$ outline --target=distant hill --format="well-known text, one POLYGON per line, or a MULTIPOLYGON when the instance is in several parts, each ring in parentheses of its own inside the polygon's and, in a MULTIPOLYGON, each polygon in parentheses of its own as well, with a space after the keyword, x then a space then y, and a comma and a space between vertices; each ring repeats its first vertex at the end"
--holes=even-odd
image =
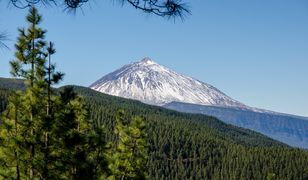
POLYGON ((4 78, 0 77, 0 89, 6 89, 17 90, 24 89, 25 87, 24 80, 20 79, 4 78))
MULTIPOLYGON (((139 115, 144 116, 146 120, 149 148, 149 156, 147 167, 149 175, 149 179, 265 179, 272 175, 277 179, 308 179, 308 152, 298 149, 291 148, 284 144, 267 137, 259 133, 246 129, 227 124, 213 117, 199 114, 192 114, 182 113, 160 107, 143 104, 141 102, 108 95, 97 92, 88 88, 76 86, 71 86, 77 92, 84 97, 90 110, 89 119, 93 121, 93 126, 103 126, 106 132, 104 138, 108 141, 113 142, 116 138, 112 132, 115 124, 115 115, 117 110, 122 109, 125 111, 127 120, 133 115, 139 115)), ((4 97, 1 101, 6 101, 9 90, 2 89, 0 92, 0 97, 4 97)))
POLYGON ((297 116, 279 113, 263 112, 257 112, 245 109, 235 108, 229 108, 214 106, 207 106, 176 102, 172 102, 164 106, 164 107, 182 112, 193 113, 197 113, 210 115, 216 117, 221 120, 227 123, 246 128, 254 130, 261 133, 285 143, 295 147, 299 147, 303 148, 308 149, 308 119, 304 117, 297 116))

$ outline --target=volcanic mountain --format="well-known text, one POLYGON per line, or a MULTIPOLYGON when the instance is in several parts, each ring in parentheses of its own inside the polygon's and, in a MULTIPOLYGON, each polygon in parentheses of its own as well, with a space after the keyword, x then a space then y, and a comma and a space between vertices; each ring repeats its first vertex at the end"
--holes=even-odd
POLYGON ((141 59, 141 61, 126 65, 119 69, 103 77, 91 85, 90 88, 107 94, 141 101, 148 104, 157 105, 161 106, 173 102, 180 102, 203 105, 208 105, 232 107, 245 108, 245 105, 231 98, 216 88, 210 85, 186 76, 177 73, 165 67, 160 65, 148 58, 141 59))
POLYGON ((140 61, 126 65, 119 69, 104 76, 100 79, 93 83, 90 87, 95 90, 107 94, 137 100, 147 104, 162 106, 166 108, 183 112, 196 113, 200 113, 214 116, 227 123, 257 131, 283 142, 296 147, 308 148, 308 118, 286 114, 250 107, 240 102, 233 99, 214 87, 208 84, 178 73, 158 64, 149 58, 145 58, 140 61))

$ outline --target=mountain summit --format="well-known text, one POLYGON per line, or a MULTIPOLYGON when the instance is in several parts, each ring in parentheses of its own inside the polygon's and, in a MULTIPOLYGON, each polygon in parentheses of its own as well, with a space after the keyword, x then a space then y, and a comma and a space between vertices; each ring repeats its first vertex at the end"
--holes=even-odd
POLYGON ((214 87, 210 85, 175 72, 155 62, 149 58, 145 58, 140 61, 129 64, 111 73, 106 75, 91 85, 90 88, 108 94, 141 101, 148 104, 157 105, 164 105, 171 102, 179 102, 203 105, 209 105, 229 107, 245 108, 245 105, 229 97, 214 87))

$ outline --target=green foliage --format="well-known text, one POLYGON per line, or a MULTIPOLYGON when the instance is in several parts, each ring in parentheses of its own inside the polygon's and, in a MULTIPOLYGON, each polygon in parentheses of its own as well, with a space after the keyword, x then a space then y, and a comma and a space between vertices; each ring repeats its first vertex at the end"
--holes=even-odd
POLYGON ((146 179, 146 166, 147 152, 146 135, 144 131, 145 127, 144 119, 138 116, 132 118, 131 122, 127 122, 124 117, 124 111, 119 111, 116 117, 116 126, 114 132, 117 137, 117 143, 114 149, 110 149, 107 155, 109 162, 108 166, 110 170, 111 174, 108 179, 146 179))
POLYGON ((105 143, 103 136, 103 130, 99 127, 92 128, 92 123, 88 117, 88 111, 83 99, 73 92, 72 88, 66 88, 60 93, 54 92, 50 86, 57 83, 63 78, 63 73, 55 72, 55 67, 51 62, 51 55, 55 53, 52 42, 47 45, 44 40, 45 31, 38 27, 41 17, 33 6, 26 17, 29 24, 29 29, 19 29, 20 35, 16 47, 15 59, 11 63, 13 77, 25 78, 25 87, 24 91, 11 92, 10 97, 5 103, 6 93, 2 98, 6 108, 1 117, 0 136, 0 177, 7 179, 92 179, 101 177, 106 169, 104 153, 105 143))
POLYGON ((24 137, 19 133, 20 129, 19 120, 21 116, 17 107, 21 102, 21 98, 20 93, 16 93, 10 97, 9 103, 7 109, 6 115, 2 119, 2 123, 0 131, 0 142, 1 146, 0 153, 0 166, 1 164, 0 176, 5 178, 9 178, 20 179, 20 164, 24 158, 24 153, 22 148, 23 142, 21 146, 21 142, 24 137))
MULTIPOLYGON (((269 179, 308 179, 308 152, 304 150, 291 148, 283 144, 268 138, 252 131, 228 125, 212 117, 200 115, 181 113, 153 106, 146 105, 139 102, 102 94, 94 91, 88 88, 73 86, 69 86, 76 92, 83 97, 89 110, 88 118, 93 128, 104 127, 101 132, 97 137, 100 137, 102 142, 114 142, 117 146, 118 136, 113 133, 117 124, 115 112, 122 108, 125 112, 124 119, 127 120, 134 116, 142 114, 145 118, 143 122, 146 124, 145 131, 147 135, 146 141, 149 146, 146 167, 146 171, 148 179, 269 179)), ((7 90, 0 91, 0 98, 3 93, 4 100, 10 92, 7 90)), ((106 179, 102 173, 100 179, 106 179)), ((101 152, 105 152, 104 147, 102 147, 101 152)), ((64 87, 59 90, 63 91, 64 87)))
POLYGON ((115 114, 120 108, 125 111, 124 117, 125 122, 133 116, 142 115, 145 117, 144 122, 146 125, 145 132, 147 136, 148 151, 149 150, 146 167, 149 179, 266 179, 275 173, 274 179, 308 179, 308 152, 304 150, 295 149, 255 132, 223 123, 215 118, 204 115, 181 113, 154 106, 146 105, 140 102, 107 95, 94 91, 88 88, 78 87, 74 86, 74 90, 84 97, 90 110, 90 117, 96 126, 102 126, 106 128, 106 141, 117 142, 117 137, 113 132, 117 124, 114 120, 116 118, 115 114))
POLYGON ((61 104, 59 105, 54 118, 55 121, 51 135, 54 135, 55 147, 53 154, 52 152, 53 159, 56 159, 57 166, 62 172, 62 177, 77 179, 96 179, 104 173, 106 168, 104 153, 105 147, 105 141, 102 139, 103 133, 101 129, 96 129, 92 128, 92 124, 88 118, 87 109, 84 104, 83 99, 73 92, 71 88, 67 88, 61 93, 61 104))
POLYGON ((31 8, 26 19, 29 24, 29 28, 27 30, 23 29, 19 29, 20 34, 15 49, 16 47, 15 59, 10 62, 12 69, 11 73, 15 77, 19 77, 26 78, 27 89, 23 92, 18 92, 11 95, 7 109, 4 113, 3 124, 1 127, 1 138, 4 142, 5 146, 1 146, 1 150, 5 155, 1 157, 3 167, 2 169, 10 174, 3 174, 4 177, 17 179, 24 178, 29 174, 29 179, 33 179, 36 174, 43 176, 39 172, 45 169, 46 163, 43 163, 46 155, 42 149, 43 145, 43 134, 47 131, 44 120, 46 112, 41 108, 46 106, 46 101, 44 89, 46 86, 46 82, 44 81, 46 56, 44 37, 45 31, 39 28, 38 26, 41 21, 41 17, 35 8, 31 8), (9 173, 15 171, 17 173, 9 173))

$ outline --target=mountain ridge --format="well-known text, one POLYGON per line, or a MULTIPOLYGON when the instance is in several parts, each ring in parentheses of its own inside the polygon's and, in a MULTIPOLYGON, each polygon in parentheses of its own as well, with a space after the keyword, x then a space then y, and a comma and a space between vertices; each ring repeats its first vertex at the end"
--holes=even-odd
POLYGON ((181 112, 191 113, 196 114, 204 114, 216 117, 226 123, 249 129, 259 132, 274 139, 278 140, 292 146, 301 148, 308 149, 308 119, 305 117, 298 116, 279 113, 272 113, 256 112, 248 110, 236 108, 228 107, 211 106, 191 104, 186 103, 174 102, 169 103, 163 106, 163 107, 181 112))

